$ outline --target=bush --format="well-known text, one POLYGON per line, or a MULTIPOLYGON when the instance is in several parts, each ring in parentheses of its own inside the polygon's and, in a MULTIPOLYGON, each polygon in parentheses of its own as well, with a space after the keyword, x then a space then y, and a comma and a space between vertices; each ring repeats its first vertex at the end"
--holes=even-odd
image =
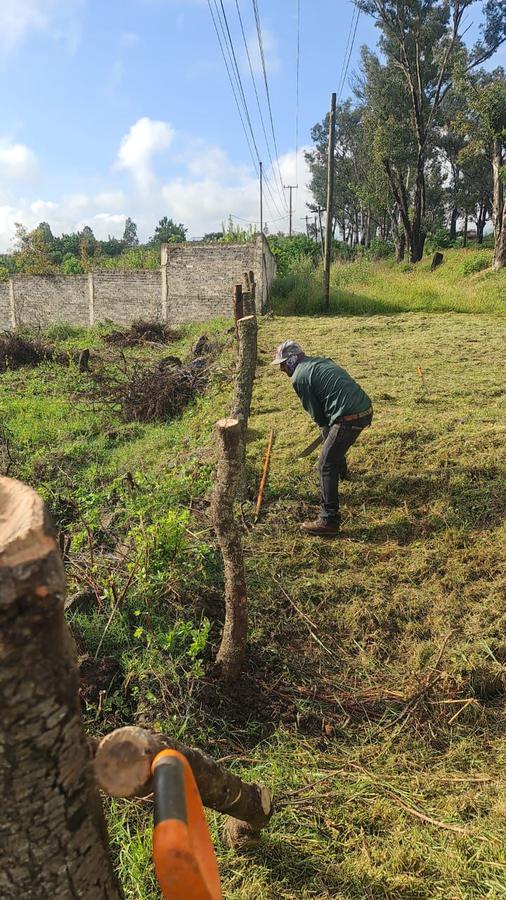
POLYGON ((351 246, 345 242, 336 242, 333 244, 332 255, 333 260, 347 262, 354 261, 357 256, 357 248, 351 246))
POLYGON ((293 273, 293 272, 301 262, 307 260, 309 263, 310 267, 316 265, 320 258, 320 249, 319 245, 305 235, 301 234, 297 234, 290 237, 279 235, 269 236, 269 245, 277 263, 278 276, 282 277, 293 273))
POLYGON ((450 239, 449 232, 444 228, 438 228, 433 232, 428 234, 426 241, 425 248, 428 253, 432 253, 436 250, 447 249, 451 247, 452 243, 450 239))
POLYGON ((492 262, 490 253, 486 251, 483 251, 471 254, 463 261, 462 272, 464 276, 479 272, 490 267, 492 262))
POLYGON ((384 240, 379 238, 376 238, 370 241, 370 246, 366 249, 365 254, 367 258, 375 260, 384 259, 390 256, 394 253, 394 246, 392 242, 388 240, 384 240))
POLYGON ((61 268, 62 273, 65 275, 73 275, 84 274, 84 269, 80 260, 73 256, 67 255, 64 259, 61 268))

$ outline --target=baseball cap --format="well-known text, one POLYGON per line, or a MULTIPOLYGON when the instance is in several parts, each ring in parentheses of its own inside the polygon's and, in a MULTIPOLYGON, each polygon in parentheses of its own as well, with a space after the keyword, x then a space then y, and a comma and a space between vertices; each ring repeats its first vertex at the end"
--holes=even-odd
POLYGON ((290 356, 295 355, 303 354, 304 352, 301 346, 297 342, 290 340, 286 340, 278 346, 274 359, 271 363, 271 365, 279 365, 287 360, 290 356))

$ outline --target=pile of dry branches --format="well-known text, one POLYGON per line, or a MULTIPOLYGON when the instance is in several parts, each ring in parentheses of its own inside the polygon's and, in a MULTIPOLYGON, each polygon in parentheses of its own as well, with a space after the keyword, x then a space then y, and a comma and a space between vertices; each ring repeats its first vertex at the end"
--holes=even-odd
POLYGON ((45 361, 53 361, 65 364, 69 363, 69 354, 58 353, 51 345, 39 339, 26 336, 18 332, 6 332, 0 335, 0 372, 25 366, 36 366, 45 361))
POLYGON ((156 344, 167 344, 179 336, 175 330, 166 324, 155 321, 149 321, 139 320, 134 322, 127 331, 116 330, 104 336, 104 341, 109 344, 123 348, 139 346, 147 343, 156 344))

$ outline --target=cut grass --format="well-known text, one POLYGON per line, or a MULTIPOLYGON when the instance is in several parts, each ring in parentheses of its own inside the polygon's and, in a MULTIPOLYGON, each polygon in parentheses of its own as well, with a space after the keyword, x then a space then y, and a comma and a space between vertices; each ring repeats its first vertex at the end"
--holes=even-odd
MULTIPOLYGON (((427 257, 415 265, 397 264, 392 260, 373 262, 361 257, 353 263, 335 263, 331 270, 330 313, 342 315, 383 315, 414 311, 506 314, 506 269, 496 273, 491 270, 492 250, 444 250, 444 263, 434 271, 430 272, 431 258, 427 257)), ((322 271, 303 267, 300 273, 275 282, 272 305, 275 312, 286 315, 317 315, 321 313, 322 297, 322 271)))
MULTIPOLYGON (((89 729, 98 734, 130 721, 161 729, 205 748, 247 779, 263 781, 273 789, 279 810, 257 849, 242 857, 221 846, 218 815, 209 814, 227 900, 359 898, 497 898, 506 895, 505 663, 506 659, 506 414, 504 324, 499 316, 409 313, 368 317, 280 318, 260 322, 260 358, 248 442, 248 481, 253 501, 271 428, 276 436, 261 520, 253 527, 253 503, 244 505, 244 538, 250 598, 250 654, 244 678, 227 696, 204 672, 220 633, 221 566, 206 512, 215 463, 213 423, 229 410, 231 368, 226 353, 209 393, 167 426, 124 425, 82 400, 80 376, 51 367, 0 376, 0 406, 16 462, 13 474, 41 488, 72 541, 69 566, 70 591, 80 584, 74 565, 82 566, 103 590, 93 609, 70 616, 81 654, 95 654, 114 601, 108 586, 115 578, 120 589, 140 552, 143 563, 102 644, 100 659, 112 655, 119 665, 102 695, 86 694, 85 716, 89 729), (342 486, 343 535, 332 542, 301 537, 298 522, 316 509, 316 458, 294 458, 316 433, 285 376, 266 365, 276 345, 286 338, 298 339, 308 352, 330 354, 359 379, 374 401, 375 421, 350 452, 351 481, 342 486), (77 505, 81 519, 70 513, 64 499, 77 505), (41 423, 51 413, 47 440, 41 423), (92 561, 84 519, 92 535, 92 561), (131 472, 134 488, 123 478, 131 472)), ((154 900, 159 896, 150 864, 150 804, 116 801, 110 805, 111 842, 128 900, 154 900)), ((187 334, 173 351, 181 355, 193 340, 187 334)), ((64 339, 87 343, 87 334, 64 339)))

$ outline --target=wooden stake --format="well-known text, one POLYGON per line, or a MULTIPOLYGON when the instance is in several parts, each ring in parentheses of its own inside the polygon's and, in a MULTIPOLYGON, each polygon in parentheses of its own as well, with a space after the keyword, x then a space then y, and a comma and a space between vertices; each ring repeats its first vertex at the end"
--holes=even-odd
POLYGON ((255 521, 257 521, 262 503, 265 486, 267 478, 274 434, 271 430, 266 452, 261 480, 256 504, 255 515, 255 521))
POLYGON ((243 298, 243 292, 241 284, 237 284, 234 289, 233 300, 233 306, 234 320, 237 328, 237 324, 238 320, 242 319, 244 315, 243 298))
POLYGON ((223 680, 229 683, 237 679, 242 670, 246 653, 248 621, 247 593, 243 552, 239 527, 234 516, 234 503, 243 467, 242 462, 242 424, 237 418, 221 419, 216 425, 220 449, 215 485, 211 500, 211 514, 224 564, 225 590, 225 619, 220 647, 216 658, 216 662, 223 680))

